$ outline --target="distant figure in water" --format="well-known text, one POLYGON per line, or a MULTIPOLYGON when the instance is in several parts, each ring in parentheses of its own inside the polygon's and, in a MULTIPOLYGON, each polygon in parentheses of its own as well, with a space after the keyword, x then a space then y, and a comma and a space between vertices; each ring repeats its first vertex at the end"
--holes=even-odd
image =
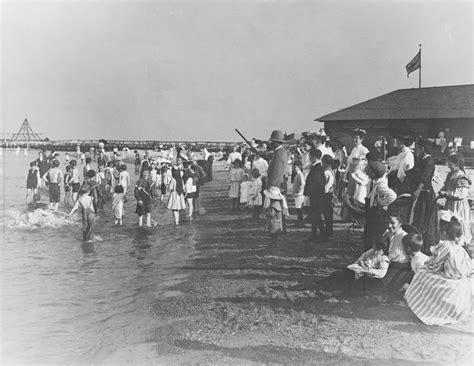
POLYGON ((88 242, 92 242, 94 237, 93 232, 95 227, 96 221, 96 216, 94 208, 92 196, 89 196, 90 188, 86 183, 79 189, 79 197, 76 202, 74 206, 66 217, 66 220, 70 216, 77 210, 80 208, 82 213, 82 223, 83 241, 88 242))
POLYGON ((112 206, 113 213, 115 217, 115 225, 122 225, 124 201, 124 189, 122 185, 119 185, 115 186, 115 191, 113 195, 112 206))
POLYGON ((28 170, 26 186, 27 190, 25 201, 26 204, 28 204, 28 198, 30 194, 32 194, 34 199, 34 197, 37 193, 38 183, 38 177, 39 173, 36 160, 30 163, 30 169, 28 170))
POLYGON ((151 183, 149 179, 149 170, 144 170, 140 179, 136 183, 134 191, 134 194, 137 201, 136 212, 139 218, 139 226, 143 226, 143 216, 146 215, 146 226, 151 228, 151 183))
POLYGON ((57 211, 60 201, 60 185, 63 181, 61 169, 60 171, 59 166, 60 164, 58 160, 53 160, 53 167, 47 172, 43 175, 43 180, 49 184, 50 209, 57 211))
POLYGON ((28 155, 28 149, 29 148, 25 147, 24 152, 24 156, 27 157, 28 155))

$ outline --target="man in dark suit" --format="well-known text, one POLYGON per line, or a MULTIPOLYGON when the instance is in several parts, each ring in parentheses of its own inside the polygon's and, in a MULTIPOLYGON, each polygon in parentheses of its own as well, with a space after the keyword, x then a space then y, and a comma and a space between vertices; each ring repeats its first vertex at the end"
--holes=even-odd
POLYGON ((305 242, 315 242, 318 240, 317 233, 319 227, 320 233, 320 240, 323 241, 327 239, 327 235, 324 223, 322 219, 324 196, 325 177, 321 162, 322 153, 318 148, 310 151, 310 159, 312 163, 311 169, 306 179, 304 191, 304 195, 310 197, 310 204, 312 232, 310 237, 305 240, 305 242))
POLYGON ((286 176, 288 169, 288 155, 286 150, 282 146, 284 139, 284 135, 282 131, 276 130, 272 132, 270 139, 271 143, 271 147, 274 151, 268 167, 267 174, 267 187, 269 188, 273 186, 282 189, 282 185, 285 181, 286 176))

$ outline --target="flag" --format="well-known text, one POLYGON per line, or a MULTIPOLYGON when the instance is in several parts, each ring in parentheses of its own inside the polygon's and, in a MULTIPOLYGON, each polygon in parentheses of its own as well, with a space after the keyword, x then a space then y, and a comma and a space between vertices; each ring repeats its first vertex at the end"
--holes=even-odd
POLYGON ((412 60, 406 65, 407 77, 409 77, 409 74, 414 71, 420 68, 421 68, 421 49, 412 60))

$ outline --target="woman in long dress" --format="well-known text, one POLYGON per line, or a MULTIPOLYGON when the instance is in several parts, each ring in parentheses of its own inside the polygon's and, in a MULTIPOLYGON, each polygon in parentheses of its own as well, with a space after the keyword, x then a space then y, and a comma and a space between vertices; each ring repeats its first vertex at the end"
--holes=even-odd
MULTIPOLYGON (((344 202, 350 199, 354 196, 356 188, 356 182, 353 178, 352 175, 355 171, 359 162, 363 159, 365 159, 369 151, 362 143, 366 134, 365 130, 357 128, 358 129, 353 130, 353 137, 355 145, 350 154, 347 158, 347 166, 346 171, 343 177, 343 183, 346 187, 343 191, 342 197, 344 202)), ((344 220, 349 220, 351 216, 349 209, 343 204, 341 211, 341 215, 344 220)))
POLYGON ((469 190, 472 182, 464 171, 464 160, 460 155, 456 154, 450 156, 448 159, 448 167, 450 171, 448 174, 443 187, 439 192, 439 196, 446 199, 445 209, 454 212, 461 221, 464 242, 469 244, 472 240, 471 223, 472 222, 470 205, 468 199, 469 190))
POLYGON ((422 250, 425 254, 429 254, 429 246, 439 242, 437 210, 436 203, 436 197, 432 183, 433 176, 435 172, 435 163, 431 153, 431 147, 428 141, 423 139, 418 139, 416 149, 418 160, 415 164, 413 178, 414 191, 412 194, 413 204, 410 222, 422 233, 424 244, 422 250))
MULTIPOLYGON (((445 231, 446 238, 433 248, 433 256, 425 264, 425 268, 420 269, 415 275, 405 295, 409 307, 422 322, 428 325, 440 325, 452 323, 464 320, 470 316, 472 307, 471 299, 472 293, 471 277, 473 273, 472 261, 467 252, 462 245, 462 226, 456 218, 452 216, 445 231)), ((442 222, 439 227, 443 231, 442 222)))

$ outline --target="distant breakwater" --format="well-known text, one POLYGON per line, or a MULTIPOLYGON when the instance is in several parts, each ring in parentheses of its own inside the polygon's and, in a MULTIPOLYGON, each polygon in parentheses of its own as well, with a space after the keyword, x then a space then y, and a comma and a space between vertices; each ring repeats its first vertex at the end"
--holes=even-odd
MULTIPOLYGON (((210 151, 215 151, 230 147, 238 143, 236 142, 197 141, 184 141, 136 140, 107 140, 105 148, 110 151, 116 148, 120 150, 126 149, 133 150, 152 150, 179 145, 184 145, 196 149, 201 149, 205 147, 210 151)), ((54 150, 61 151, 76 151, 78 147, 84 152, 88 151, 92 148, 99 148, 99 140, 67 140, 45 141, 21 141, 5 140, 1 142, 3 148, 17 148, 15 147, 34 149, 44 149, 50 151, 54 150)))

